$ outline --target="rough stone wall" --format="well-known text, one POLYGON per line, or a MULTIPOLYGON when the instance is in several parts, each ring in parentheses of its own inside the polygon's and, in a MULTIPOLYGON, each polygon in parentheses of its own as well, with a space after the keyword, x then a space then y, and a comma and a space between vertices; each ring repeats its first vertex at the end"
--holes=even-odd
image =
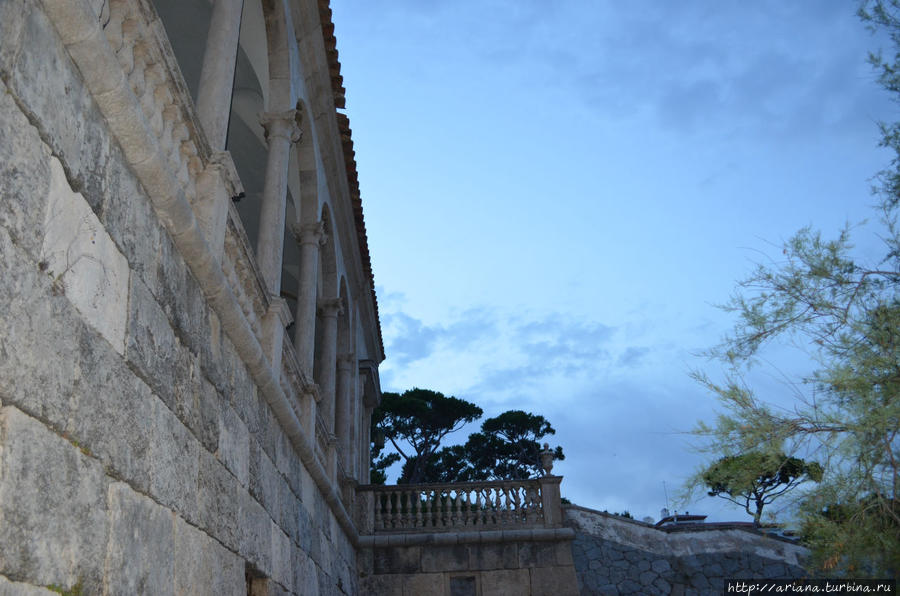
POLYGON ((455 539, 454 535, 430 536, 426 542, 414 545, 378 547, 363 549, 360 554, 360 589, 362 593, 381 596, 407 596, 420 595, 441 596, 521 596, 553 594, 557 596, 567 596, 578 594, 573 564, 571 540, 543 541, 510 540, 499 542, 466 542, 446 543, 455 539))
POLYGON ((577 530, 573 546, 573 557, 580 593, 584 595, 647 594, 689 594, 723 594, 725 578, 757 579, 806 577, 806 573, 799 564, 806 550, 796 545, 752 531, 714 527, 666 531, 641 523, 570 505, 566 510, 567 525, 577 530))
POLYGON ((85 594, 247 594, 247 572, 270 594, 347 594, 356 592, 356 554, 253 382, 131 170, 38 1, 0 0, 0 593, 26 594, 79 589, 85 594))

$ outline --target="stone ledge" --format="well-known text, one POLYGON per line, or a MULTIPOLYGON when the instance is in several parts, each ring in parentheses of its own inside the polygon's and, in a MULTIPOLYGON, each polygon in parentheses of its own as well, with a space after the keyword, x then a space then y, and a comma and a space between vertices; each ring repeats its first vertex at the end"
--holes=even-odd
POLYGON ((539 528, 526 530, 497 530, 478 532, 453 532, 402 534, 385 534, 359 537, 359 547, 364 548, 379 548, 401 546, 411 546, 427 544, 438 545, 446 545, 480 543, 494 543, 528 541, 554 541, 573 540, 576 532, 571 528, 539 528))

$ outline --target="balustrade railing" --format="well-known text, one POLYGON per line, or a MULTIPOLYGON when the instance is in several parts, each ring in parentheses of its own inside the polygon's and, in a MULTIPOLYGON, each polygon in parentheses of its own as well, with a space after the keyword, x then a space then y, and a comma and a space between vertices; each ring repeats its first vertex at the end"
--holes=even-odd
MULTIPOLYGON (((548 503, 546 497, 543 479, 508 481, 382 486, 371 485, 358 487, 361 520, 359 525, 362 533, 460 531, 520 529, 548 526, 545 507, 560 507, 558 498, 548 503)), ((551 514, 548 519, 554 520, 558 517, 551 514)), ((558 480, 554 486, 558 490, 558 480)))

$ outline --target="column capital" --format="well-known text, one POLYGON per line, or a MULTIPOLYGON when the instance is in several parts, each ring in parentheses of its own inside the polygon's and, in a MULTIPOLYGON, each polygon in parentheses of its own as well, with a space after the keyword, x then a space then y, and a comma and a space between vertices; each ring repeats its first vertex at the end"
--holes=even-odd
POLYGON ((343 312, 343 301, 339 298, 334 298, 332 299, 323 299, 318 301, 318 310, 320 315, 327 318, 332 318, 336 317, 343 312))
POLYGON ((301 224, 297 223, 291 224, 290 229, 292 235, 299 245, 310 244, 318 246, 325 246, 328 236, 325 231, 323 220, 318 222, 307 224, 301 224))
POLYGON ((346 353, 344 354, 339 354, 337 357, 337 369, 341 371, 351 371, 353 367, 356 362, 356 358, 354 354, 350 353, 346 353))
POLYGON ((264 112, 260 114, 259 119, 260 124, 264 127, 267 141, 272 137, 280 137, 292 143, 300 142, 301 136, 301 130, 299 125, 300 113, 295 109, 279 112, 264 112))

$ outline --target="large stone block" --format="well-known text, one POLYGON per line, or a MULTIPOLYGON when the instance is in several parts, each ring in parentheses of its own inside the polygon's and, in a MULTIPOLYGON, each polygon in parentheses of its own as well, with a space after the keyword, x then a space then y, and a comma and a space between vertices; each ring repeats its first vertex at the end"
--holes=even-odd
POLYGON ((219 431, 218 456, 220 460, 235 476, 243 487, 249 487, 250 436, 246 426, 231 406, 223 404, 220 420, 221 427, 219 431))
POLYGON ((154 412, 154 426, 150 454, 151 467, 150 472, 150 493, 160 503, 175 510, 191 522, 199 523, 198 508, 199 456, 201 448, 194 436, 169 409, 158 402, 154 412))
MULTIPOLYGON (((433 596, 443 596, 445 593, 445 584, 444 575, 440 573, 422 573, 420 574, 413 574, 405 576, 403 580, 402 592, 404 596, 424 595, 433 596)), ((483 594, 495 594, 492 592, 483 592, 483 594)))
POLYGON ((251 438, 250 443, 249 488, 252 496, 263 505, 273 518, 277 517, 280 511, 280 494, 279 485, 282 481, 279 472, 269 457, 260 447, 257 441, 251 438))
POLYGON ((215 457, 202 449, 199 458, 198 485, 198 515, 200 526, 230 549, 236 552, 243 539, 241 525, 244 521, 242 504, 246 494, 235 478, 215 457))
POLYGON ((239 509, 241 517, 238 523, 240 530, 240 541, 237 551, 263 573, 271 578, 273 574, 272 539, 272 519, 263 507, 245 491, 239 490, 240 505, 239 509))
MULTIPOLYGON (((9 89, 0 80, 0 137, 3 141, 0 145, 0 186, 2 193, 0 204, 0 226, 5 227, 17 244, 27 252, 32 261, 38 261, 43 238, 43 226, 50 182, 49 167, 50 150, 41 140, 37 130, 15 103, 9 89)), ((22 22, 15 10, 21 10, 23 15, 33 9, 30 5, 26 8, 22 2, 6 0, 0 5, 0 58, 10 37, 15 37, 15 33, 10 30, 22 22)))
POLYGON ((578 596, 578 590, 574 567, 568 566, 556 566, 554 567, 534 567, 530 569, 531 589, 531 594, 552 594, 555 596, 578 596))
POLYGON ((74 304, 86 322, 99 331, 118 353, 123 354, 128 300, 129 268, 127 262, 81 194, 72 191, 58 159, 50 158, 50 183, 44 225, 45 234, 41 252, 41 263, 54 280, 56 288, 74 304))
POLYGON ((160 506, 147 497, 135 492, 126 484, 118 482, 111 485, 109 491, 109 541, 106 556, 106 581, 105 592, 115 594, 151 594, 163 596, 174 594, 175 549, 174 532, 174 516, 170 511, 160 506))
POLYGON ((77 446, 51 431, 41 422, 10 406, 0 409, 0 574, 40 585, 56 585, 70 588, 80 583, 87 591, 100 591, 107 528, 106 517, 106 479, 99 462, 83 453, 77 446))
POLYGON ((130 293, 128 327, 126 342, 126 357, 141 377, 166 404, 170 409, 175 410, 175 385, 172 381, 176 376, 176 368, 179 345, 167 317, 145 284, 136 276, 132 276, 130 293))
POLYGON ((363 578, 360 583, 360 593, 381 596, 403 596, 403 584, 405 576, 401 574, 386 574, 384 575, 373 575, 363 578))
POLYGON ((74 387, 84 379, 77 360, 80 350, 77 329, 84 325, 67 299, 52 292, 50 279, 24 251, 21 247, 14 243, 6 228, 0 227, 0 300, 0 371, 0 396, 5 401, 16 405, 25 411, 60 428, 64 427, 74 404, 74 387), (58 366, 58 362, 70 362, 71 366, 58 366))
POLYGON ((519 563, 519 567, 549 567, 557 564, 556 542, 520 542, 518 547, 519 563))
POLYGON ((300 549, 295 546, 291 546, 292 554, 291 567, 293 574, 293 590, 296 594, 314 596, 318 596, 318 587, 316 567, 314 562, 305 551, 300 549))
POLYGON ((299 500, 285 481, 280 477, 279 488, 280 492, 279 501, 280 507, 276 521, 292 542, 299 543, 299 523, 297 512, 302 506, 299 500))
POLYGON ((513 542, 499 542, 495 543, 477 543, 468 545, 469 555, 469 568, 482 570, 505 569, 512 569, 518 567, 518 556, 517 543, 513 542))
POLYGON ((421 571, 426 572, 440 572, 465 570, 469 569, 469 559, 468 546, 464 544, 457 544, 459 545, 429 546, 422 548, 421 557, 421 571))
POLYGON ((100 220, 109 234, 127 260, 134 274, 139 276, 150 289, 157 285, 157 264, 160 257, 158 249, 162 237, 168 234, 158 220, 150 202, 138 180, 127 164, 121 148, 117 144, 111 143, 109 159, 105 164, 98 164, 97 171, 103 176, 99 181, 100 187, 96 190, 104 199, 100 220))
POLYGON ((174 396, 174 411, 181 421, 188 427, 204 448, 214 454, 218 448, 221 401, 214 387, 204 378, 199 363, 199 359, 186 349, 180 349, 177 354, 174 396))
MULTIPOLYGON (((0 73, 3 79, 8 79, 11 71, 19 54, 23 29, 31 10, 35 9, 35 4, 27 0, 0 0, 0 73)), ((2 91, 6 96, 5 85, 2 91)))
POLYGON ((180 341, 196 355, 202 354, 201 345, 208 340, 210 334, 208 326, 207 307, 199 285, 178 251, 174 243, 168 235, 161 235, 158 247, 159 254, 156 285, 151 290, 169 319, 180 341))
POLYGON ((175 526, 174 590, 176 595, 191 596, 240 596, 246 593, 244 574, 245 570, 243 561, 236 555, 202 532, 176 517, 175 526))
POLYGON ((481 582, 482 594, 494 596, 516 596, 530 593, 530 575, 528 569, 510 569, 508 570, 502 570, 486 571, 481 573, 481 582))
MULTIPOLYGON (((75 388, 77 399, 66 426, 68 431, 117 475, 143 492, 150 489, 150 446, 153 436, 154 423, 159 402, 142 380, 135 376, 112 349, 90 328, 73 324, 68 332, 77 331, 80 335, 75 356, 76 367, 82 375, 75 388)), ((67 338, 64 330, 56 339, 67 338)))
POLYGON ((272 568, 271 577, 280 584, 284 586, 291 586, 293 582, 293 575, 291 569, 291 542, 287 535, 271 520, 271 552, 272 568))
POLYGON ((7 84, 41 131, 41 136, 62 163, 73 190, 82 193, 93 211, 100 215, 104 198, 102 180, 110 155, 110 141, 105 121, 84 85, 79 72, 58 37, 55 29, 41 9, 33 9, 26 12, 27 16, 19 40, 19 48, 7 84))
POLYGON ((56 596, 58 593, 42 587, 32 585, 27 583, 15 582, 11 581, 0 574, 0 596, 56 596))
POLYGON ((444 571, 440 558, 440 555, 434 552, 434 548, 428 547, 423 554, 421 547, 414 546, 410 547, 388 547, 374 549, 374 574, 389 574, 444 571), (420 567, 420 557, 424 559, 425 555, 430 558, 430 563, 427 568, 423 563, 420 567))

